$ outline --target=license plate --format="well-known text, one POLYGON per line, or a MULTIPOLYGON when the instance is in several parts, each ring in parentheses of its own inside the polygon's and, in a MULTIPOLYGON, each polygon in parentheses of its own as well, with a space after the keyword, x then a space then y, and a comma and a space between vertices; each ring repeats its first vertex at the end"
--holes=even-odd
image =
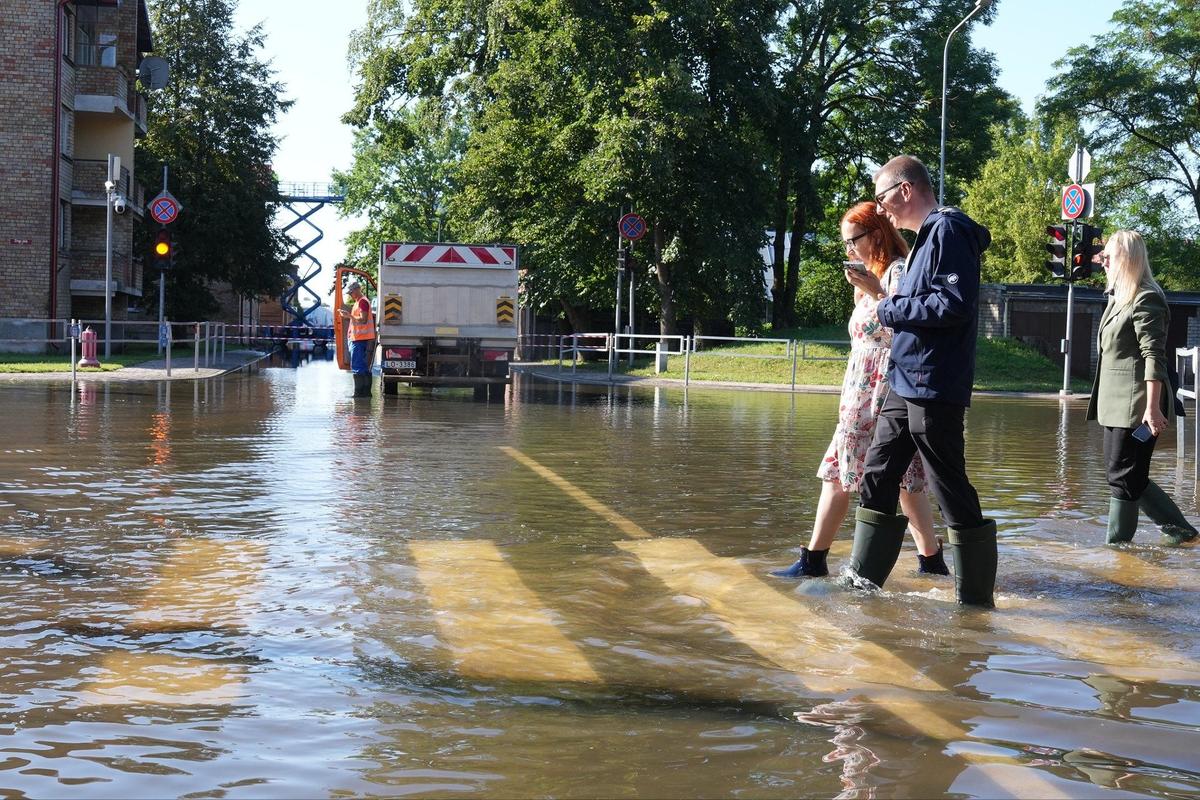
POLYGON ((386 369, 409 370, 415 370, 417 365, 415 360, 385 360, 382 365, 386 369))

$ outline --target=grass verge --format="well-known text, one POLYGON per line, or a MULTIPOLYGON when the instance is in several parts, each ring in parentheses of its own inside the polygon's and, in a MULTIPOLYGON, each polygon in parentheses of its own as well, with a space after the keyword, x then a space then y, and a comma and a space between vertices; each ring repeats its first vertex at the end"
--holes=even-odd
MULTIPOLYGON (((34 373, 71 372, 71 361, 69 353, 59 354, 37 353, 31 354, 9 353, 0 353, 0 373, 34 373)), ((114 354, 108 358, 101 357, 102 365, 98 368, 79 368, 81 373, 95 373, 113 371, 143 363, 158 358, 156 347, 127 346, 124 352, 114 354)), ((187 347, 173 346, 172 351, 173 364, 191 363, 193 359, 192 348, 189 343, 187 347)))

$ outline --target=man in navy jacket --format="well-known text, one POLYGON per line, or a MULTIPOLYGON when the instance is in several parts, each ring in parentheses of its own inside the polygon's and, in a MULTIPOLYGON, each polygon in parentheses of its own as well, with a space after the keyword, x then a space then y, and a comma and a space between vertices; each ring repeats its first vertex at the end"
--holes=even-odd
POLYGON ((957 208, 938 207, 926 167, 913 156, 897 156, 882 167, 874 177, 877 207, 898 227, 916 232, 916 240, 895 296, 885 297, 874 276, 847 271, 848 278, 862 290, 882 297, 877 311, 881 323, 893 330, 889 376, 890 390, 882 408, 861 477, 852 563, 856 573, 881 587, 897 561, 908 519, 896 513, 901 478, 916 451, 920 453, 934 494, 947 522, 959 603, 992 607, 997 555, 995 522, 983 517, 976 491, 967 477, 964 450, 964 417, 971 395, 974 374, 981 255, 990 243, 990 233, 957 208))

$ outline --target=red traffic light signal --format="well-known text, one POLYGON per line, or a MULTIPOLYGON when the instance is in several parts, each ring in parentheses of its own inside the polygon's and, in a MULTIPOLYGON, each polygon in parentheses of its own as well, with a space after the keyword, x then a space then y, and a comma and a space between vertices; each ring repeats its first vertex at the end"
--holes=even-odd
POLYGON ((1056 226, 1052 225, 1046 227, 1046 233, 1051 237, 1051 241, 1045 245, 1045 249, 1050 253, 1051 259, 1045 262, 1047 266, 1055 277, 1069 280, 1066 265, 1066 244, 1068 236, 1066 226, 1056 226))
POLYGON ((1099 256, 1103 249, 1103 244, 1099 241, 1102 236, 1102 230, 1097 227, 1082 223, 1077 225, 1077 238, 1072 251, 1072 279, 1081 280, 1091 277, 1099 260, 1099 256))

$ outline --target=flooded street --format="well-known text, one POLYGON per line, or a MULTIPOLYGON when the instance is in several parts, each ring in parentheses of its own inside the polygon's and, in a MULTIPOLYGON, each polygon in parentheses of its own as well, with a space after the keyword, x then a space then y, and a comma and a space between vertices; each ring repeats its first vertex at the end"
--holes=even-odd
MULTIPOLYGON (((1076 402, 1064 416, 1057 401, 977 398, 968 417, 968 462, 985 511, 998 520, 1001 540, 997 611, 960 609, 951 579, 920 576, 910 540, 884 594, 865 596, 828 581, 791 582, 767 576, 808 539, 820 486, 814 474, 834 426, 838 396, 588 387, 523 381, 504 403, 475 403, 468 392, 420 393, 352 402, 349 377, 326 362, 187 384, 8 383, 0 387, 0 603, 0 797, 149 797, 441 796, 522 797, 1196 797, 1200 792, 1200 599, 1196 547, 1164 548, 1147 520, 1126 549, 1103 547, 1108 499, 1098 430, 1076 402)), ((1195 518, 1192 454, 1178 461, 1173 430, 1159 444, 1151 475, 1195 518)), ((850 558, 849 523, 830 554, 834 571, 850 558)))

